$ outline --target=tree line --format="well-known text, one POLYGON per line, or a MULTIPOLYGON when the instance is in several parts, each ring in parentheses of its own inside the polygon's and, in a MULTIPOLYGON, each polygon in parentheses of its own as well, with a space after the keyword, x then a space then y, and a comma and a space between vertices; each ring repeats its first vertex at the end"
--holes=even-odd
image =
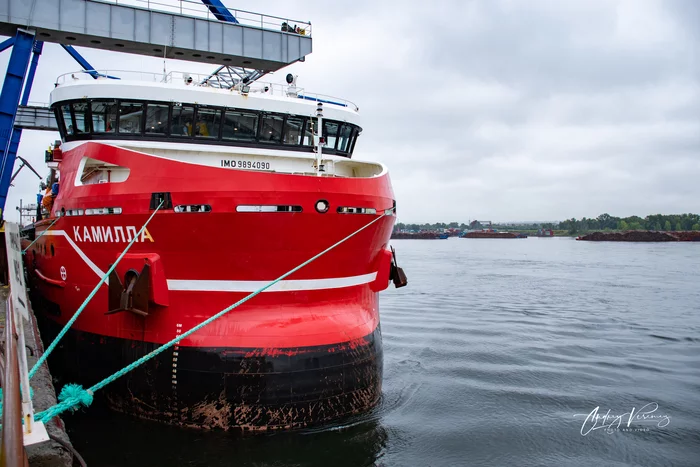
POLYGON ((579 220, 574 218, 563 221, 558 224, 560 230, 566 230, 572 234, 591 231, 620 230, 641 230, 664 231, 677 231, 700 230, 700 215, 689 213, 685 214, 663 215, 661 214, 649 215, 643 218, 636 216, 621 218, 606 214, 602 214, 596 218, 583 218, 579 220))
MULTIPOLYGON (((550 223, 521 223, 517 224, 494 223, 492 227, 501 230, 537 230, 541 228, 564 231, 570 234, 579 234, 594 231, 631 230, 674 231, 686 231, 691 230, 700 231, 700 215, 691 213, 667 215, 659 214, 649 215, 643 218, 636 216, 632 216, 621 218, 604 213, 595 218, 588 218, 584 217, 580 219, 573 218, 558 222, 550 223)), ((418 224, 399 223, 395 224, 395 230, 412 231, 430 230, 430 231, 450 229, 465 230, 471 227, 467 224, 455 222, 445 223, 440 222, 432 224, 428 223, 418 224)), ((477 228, 488 227, 478 224, 477 228)))

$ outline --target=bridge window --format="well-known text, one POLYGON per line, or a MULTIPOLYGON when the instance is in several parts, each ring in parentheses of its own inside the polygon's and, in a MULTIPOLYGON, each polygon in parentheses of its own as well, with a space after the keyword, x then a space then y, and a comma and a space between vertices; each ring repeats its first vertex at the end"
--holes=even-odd
POLYGON ((266 115, 263 117, 262 124, 261 133, 259 137, 259 141, 264 142, 277 143, 281 143, 282 130, 283 124, 283 117, 275 115, 266 115))
POLYGON ((116 127, 115 123, 117 119, 118 109, 116 101, 92 101, 91 108, 92 122, 93 132, 98 133, 113 133, 116 131, 116 127))
POLYGON ((192 136, 194 129, 193 125, 194 117, 194 105, 175 104, 172 111, 171 132, 171 136, 192 136))
POLYGON ((146 117, 145 130, 146 134, 166 134, 169 120, 169 105, 165 104, 160 104, 148 103, 146 109, 146 117))
POLYGON ((72 118, 72 114, 71 109, 69 104, 61 106, 61 111, 65 127, 68 134, 73 135, 76 133, 74 124, 72 118))
POLYGON ((197 112, 197 121, 195 127, 195 137, 212 138, 218 138, 221 124, 221 111, 213 108, 206 108, 199 106, 197 112))
POLYGON ((127 102, 123 101, 120 103, 119 126, 119 134, 128 134, 141 133, 141 126, 143 114, 143 103, 127 102))
POLYGON ((306 120, 306 122, 302 144, 305 146, 313 146, 314 142, 313 138, 315 129, 317 124, 317 120, 310 118, 306 120))
POLYGON ((352 130, 352 126, 348 124, 343 124, 340 128, 338 136, 338 141, 337 150, 341 152, 348 152, 350 139, 351 139, 352 130))
POLYGON ((287 117, 285 124, 285 129, 283 137, 283 144, 292 145, 300 145, 302 140, 302 136, 304 127, 304 119, 300 117, 293 117, 289 116, 291 117, 287 117))
POLYGON ((87 116, 88 105, 87 102, 77 102, 72 104, 73 108, 74 121, 76 126, 76 133, 89 133, 90 131, 89 120, 87 116))
POLYGON ((222 136, 223 140, 248 141, 250 142, 255 141, 257 135, 258 121, 258 114, 253 112, 242 112, 226 109, 224 115, 224 122, 222 136))
MULTIPOLYGON (((59 102, 53 107, 62 137, 66 141, 97 139, 136 139, 146 137, 150 139, 174 142, 183 138, 191 138, 203 144, 234 145, 252 147, 266 147, 280 150, 313 151, 314 141, 313 137, 318 125, 318 119, 311 116, 289 115, 259 111, 190 104, 111 99, 77 99, 66 102, 59 102)), ((362 128, 355 125, 328 119, 323 119, 324 154, 350 157, 362 128)))
POLYGON ((336 122, 325 120, 323 122, 323 134, 325 141, 324 147, 326 147, 329 149, 334 149, 336 145, 339 124, 336 122))

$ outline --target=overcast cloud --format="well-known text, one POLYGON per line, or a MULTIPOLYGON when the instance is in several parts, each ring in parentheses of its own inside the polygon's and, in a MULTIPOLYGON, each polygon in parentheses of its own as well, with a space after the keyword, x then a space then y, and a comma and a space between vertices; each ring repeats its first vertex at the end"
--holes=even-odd
MULTIPOLYGON (((384 161, 389 167, 399 208, 399 220, 406 222, 465 221, 469 219, 510 220, 556 220, 608 213, 619 216, 700 211, 700 2, 692 0, 481 1, 425 2, 355 0, 351 2, 240 1, 237 8, 312 21, 314 51, 306 60, 270 76, 280 83, 288 71, 299 75, 299 85, 313 91, 345 97, 359 104, 364 130, 355 150, 355 158, 384 161)), ((80 68, 55 44, 46 45, 30 100, 46 102, 56 75, 80 68)), ((80 49, 95 68, 163 71, 162 60, 80 49)), ((45 174, 43 149, 59 135, 26 131, 19 152, 45 174)), ((20 198, 33 202, 39 180, 25 170, 17 179, 6 208, 10 221, 20 198)), ((169 61, 168 70, 209 71, 210 66, 169 61)), ((4 53, 3 68, 10 53, 4 53)))

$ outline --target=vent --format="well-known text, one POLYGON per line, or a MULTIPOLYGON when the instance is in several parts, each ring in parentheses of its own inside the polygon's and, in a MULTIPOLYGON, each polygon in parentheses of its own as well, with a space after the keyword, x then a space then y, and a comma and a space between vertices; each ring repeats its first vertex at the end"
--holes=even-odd
POLYGON ((161 192, 159 193, 152 193, 152 197, 151 197, 149 209, 154 210, 162 203, 161 209, 172 209, 173 205, 172 204, 171 196, 170 192, 161 192))
POLYGON ((236 212, 302 212, 302 207, 297 205, 240 205, 236 207, 236 212))
POLYGON ((104 208, 95 208, 85 209, 85 215, 99 215, 118 214, 122 214, 122 207, 106 207, 104 208))
POLYGON ((194 205, 178 205, 174 207, 174 212, 179 213, 198 213, 211 212, 212 210, 211 205, 197 204, 198 205, 192 204, 194 205))
POLYGON ((376 214, 376 209, 372 208, 349 207, 338 207, 336 211, 340 214, 369 214, 373 215, 376 214))
POLYGON ((70 209, 65 211, 65 215, 68 216, 80 216, 85 214, 85 211, 82 209, 70 209))

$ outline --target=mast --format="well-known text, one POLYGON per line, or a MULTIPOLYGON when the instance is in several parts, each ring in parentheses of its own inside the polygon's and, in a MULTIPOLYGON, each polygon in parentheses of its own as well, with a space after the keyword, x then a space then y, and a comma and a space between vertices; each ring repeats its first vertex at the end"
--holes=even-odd
POLYGON ((316 114, 317 118, 317 126, 314 139, 316 147, 316 163, 317 175, 320 177, 325 170, 324 166, 322 163, 322 147, 325 142, 322 135, 323 121, 323 103, 318 101, 317 106, 316 114))

